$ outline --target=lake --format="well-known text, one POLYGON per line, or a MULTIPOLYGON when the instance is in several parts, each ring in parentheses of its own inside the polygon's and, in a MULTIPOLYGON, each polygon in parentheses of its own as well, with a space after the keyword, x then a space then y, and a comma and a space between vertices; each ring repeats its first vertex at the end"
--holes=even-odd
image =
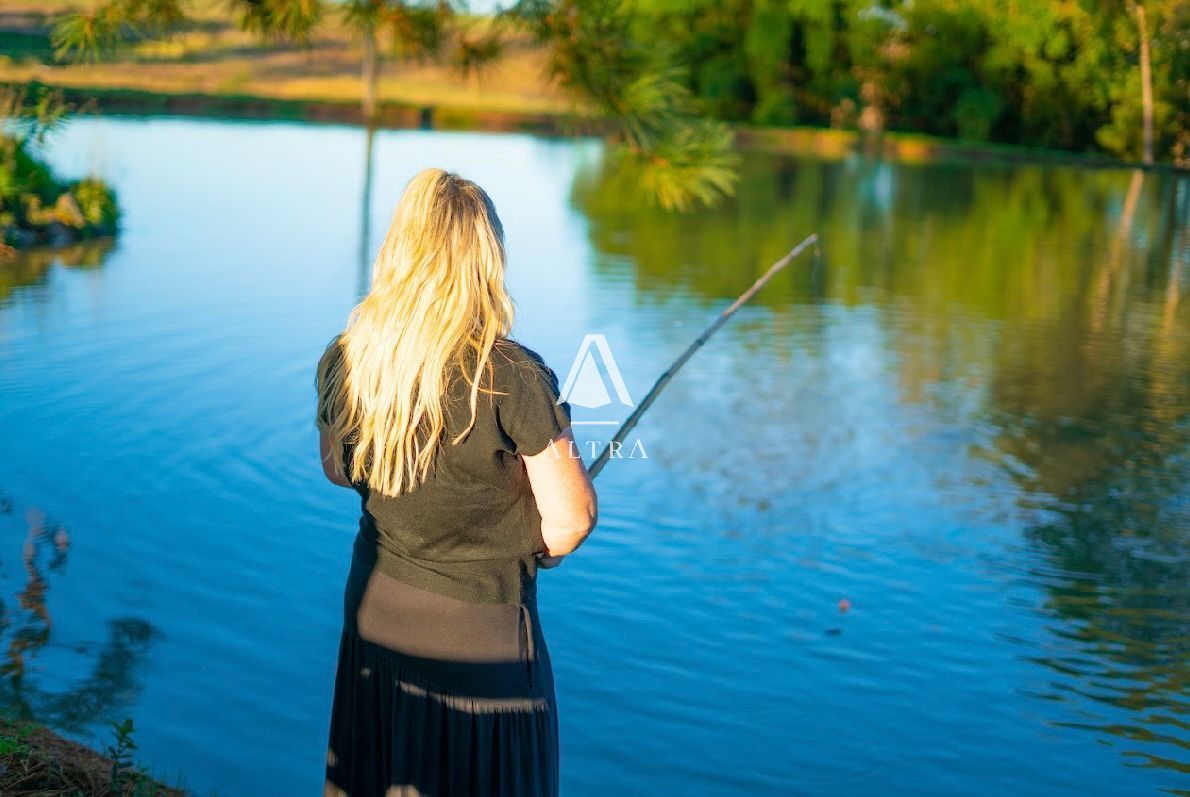
MULTIPOLYGON (((406 179, 426 165, 455 169, 489 189, 506 227, 518 336, 565 377, 586 335, 604 335, 631 401, 638 401, 674 357, 773 261, 815 230, 822 244, 779 275, 687 364, 629 438, 636 456, 611 461, 599 479, 600 525, 581 551, 539 577, 541 617, 558 681, 564 794, 1129 795, 1190 793, 1190 177, 1063 165, 897 164, 855 157, 835 161, 749 153, 737 197, 714 211, 675 217, 651 208, 593 139, 387 130, 374 136, 369 180, 366 133, 353 127, 116 117, 77 119, 52 142, 51 159, 64 175, 96 171, 116 185, 126 214, 119 240, 0 265, 0 702, 100 746, 112 741, 108 721, 133 717, 139 762, 203 795, 300 795, 320 792, 343 589, 358 513, 358 497, 322 477, 314 421, 314 364, 366 287, 369 266, 406 179)), ((598 442, 628 410, 614 391, 609 406, 574 410, 581 440, 598 442)))

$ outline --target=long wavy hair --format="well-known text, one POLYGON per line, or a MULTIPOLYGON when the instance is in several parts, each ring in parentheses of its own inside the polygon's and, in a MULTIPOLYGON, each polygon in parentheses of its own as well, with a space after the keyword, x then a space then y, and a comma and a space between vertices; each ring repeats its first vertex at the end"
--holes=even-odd
POLYGON ((335 468, 356 483, 365 481, 370 489, 392 497, 411 490, 426 479, 447 427, 446 397, 452 376, 461 373, 470 387, 470 420, 451 442, 460 442, 474 426, 483 376, 496 342, 510 334, 515 308, 504 286, 506 259, 503 228, 490 197, 480 186, 455 174, 431 167, 416 174, 405 188, 374 264, 370 292, 352 309, 345 329, 328 346, 317 368, 318 427, 328 432, 335 468))

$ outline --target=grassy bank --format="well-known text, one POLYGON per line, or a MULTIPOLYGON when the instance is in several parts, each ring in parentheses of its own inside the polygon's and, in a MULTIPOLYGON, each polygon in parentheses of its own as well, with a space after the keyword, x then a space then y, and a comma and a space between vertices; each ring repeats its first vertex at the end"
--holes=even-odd
MULTIPOLYGON (((289 99, 238 93, 210 94, 194 92, 170 92, 98 87, 56 86, 67 100, 82 107, 102 113, 129 115, 182 115, 224 118, 288 120, 296 121, 362 124, 363 119, 359 104, 353 101, 308 99, 289 99)), ((396 101, 386 101, 378 106, 376 125, 381 128, 462 130, 515 131, 558 134, 578 129, 596 131, 600 128, 600 121, 574 113, 553 112, 506 111, 459 106, 420 105, 396 101)))
MULTIPOLYGON (((1126 163, 1105 155, 1005 145, 967 143, 918 134, 890 132, 866 141, 859 132, 806 127, 782 128, 735 127, 736 141, 739 148, 793 154, 814 155, 831 161, 859 152, 905 162, 983 161, 1068 163, 1082 166, 1158 170, 1178 170, 1174 165, 1126 163)), ((288 99, 240 94, 177 93, 131 89, 59 86, 68 101, 98 112, 134 116, 182 115, 224 118, 360 124, 364 123, 357 102, 308 99, 288 99)), ((568 112, 523 112, 437 105, 418 105, 388 100, 378 107, 377 127, 395 129, 475 130, 561 135, 577 131, 598 133, 603 127, 599 119, 568 112)))
POLYGON ((165 785, 131 764, 130 754, 135 747, 131 740, 131 723, 116 731, 114 743, 106 755, 73 741, 64 738, 46 727, 0 713, 0 795, 37 795, 41 797, 185 797, 185 792, 165 785))
MULTIPOLYGON (((58 86, 90 90, 98 88, 137 91, 151 94, 225 96, 351 105, 360 103, 361 45, 332 13, 324 21, 312 47, 280 46, 265 48, 232 23, 221 0, 198 0, 188 6, 198 9, 194 27, 162 41, 143 42, 124 49, 116 59, 96 64, 55 64, 48 39, 52 19, 65 10, 88 7, 86 0, 7 0, 0 9, 0 82, 38 81, 58 86)), ((450 65, 427 62, 385 63, 378 84, 378 99, 399 105, 444 107, 524 114, 556 114, 570 111, 567 98, 544 78, 545 53, 526 38, 511 37, 503 57, 482 75, 463 80, 450 65)), ((477 28, 489 23, 477 18, 470 23, 477 28)))

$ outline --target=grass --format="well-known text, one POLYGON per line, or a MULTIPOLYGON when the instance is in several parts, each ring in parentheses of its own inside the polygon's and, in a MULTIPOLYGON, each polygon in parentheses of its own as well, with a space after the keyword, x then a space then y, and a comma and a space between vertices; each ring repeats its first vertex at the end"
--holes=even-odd
MULTIPOLYGON (((359 103, 361 48, 333 14, 328 15, 311 47, 281 46, 262 49, 254 38, 239 31, 227 16, 219 0, 201 0, 192 6, 199 9, 193 28, 162 41, 143 42, 130 47, 113 60, 94 64, 60 64, 47 57, 49 27, 54 15, 86 4, 77 0, 6 0, 0 14, 0 82, 26 82, 32 80, 63 87, 118 89, 161 94, 224 95, 334 103, 359 103)), ((511 36, 504 56, 484 75, 465 80, 446 64, 386 61, 377 87, 380 100, 398 104, 537 114, 570 112, 570 101, 544 78, 545 54, 524 37, 511 36)), ((467 22, 473 27, 486 26, 488 21, 478 17, 467 22)))
POLYGON ((44 797, 185 797, 185 793, 158 781, 131 763, 131 753, 135 748, 130 720, 113 727, 113 742, 106 755, 64 738, 41 725, 0 713, 0 794, 9 795, 23 794, 44 797))

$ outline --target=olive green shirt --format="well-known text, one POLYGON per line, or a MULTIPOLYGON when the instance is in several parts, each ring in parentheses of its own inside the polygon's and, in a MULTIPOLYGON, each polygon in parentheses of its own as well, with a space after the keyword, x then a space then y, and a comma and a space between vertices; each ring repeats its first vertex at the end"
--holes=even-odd
POLYGON ((489 377, 479 383, 493 392, 480 391, 474 425, 462 442, 451 443, 471 418, 468 382, 457 374, 452 375, 445 402, 446 428, 426 481, 401 496, 387 496, 372 491, 362 482, 355 485, 363 500, 355 555, 371 557, 380 571, 416 587, 476 603, 520 603, 534 590, 538 554, 545 551, 540 517, 521 456, 538 454, 570 425, 570 406, 560 401, 557 376, 535 352, 510 340, 499 340, 492 351, 489 377))

